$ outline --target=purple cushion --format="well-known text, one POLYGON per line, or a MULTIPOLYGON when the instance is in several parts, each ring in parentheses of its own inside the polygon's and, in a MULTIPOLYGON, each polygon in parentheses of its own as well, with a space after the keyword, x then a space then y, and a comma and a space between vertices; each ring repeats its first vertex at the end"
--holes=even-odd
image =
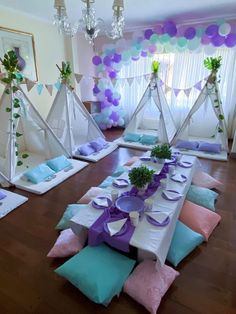
POLYGON ((179 140, 178 140, 175 147, 177 148, 181 148, 191 150, 197 150, 199 145, 200 144, 196 141, 179 140))
POLYGON ((221 144, 212 143, 204 142, 200 142, 199 145, 198 150, 201 151, 211 152, 216 153, 220 153, 221 151, 221 144))
POLYGON ((103 138, 100 137, 90 142, 90 144, 96 152, 97 152, 103 149, 104 147, 107 143, 103 138))
POLYGON ((7 195, 2 191, 0 189, 0 200, 4 199, 4 197, 5 199, 7 195))
POLYGON ((80 154, 84 156, 88 156, 94 153, 95 152, 94 148, 89 144, 91 143, 86 143, 84 144, 79 146, 78 150, 80 154))

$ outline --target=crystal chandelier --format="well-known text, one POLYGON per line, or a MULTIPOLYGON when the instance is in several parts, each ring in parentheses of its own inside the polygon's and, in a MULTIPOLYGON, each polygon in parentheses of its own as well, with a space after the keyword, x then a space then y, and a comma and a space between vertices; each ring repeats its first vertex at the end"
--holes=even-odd
POLYGON ((82 11, 82 17, 77 23, 71 24, 68 18, 66 10, 65 1, 63 0, 54 0, 54 8, 56 9, 56 13, 54 16, 54 23, 57 27, 59 32, 64 35, 74 36, 78 31, 83 31, 87 40, 91 43, 93 43, 93 40, 97 37, 99 32, 102 31, 109 37, 113 39, 117 39, 123 37, 123 30, 125 25, 123 13, 124 9, 124 4, 123 0, 114 0, 113 7, 112 5, 113 13, 112 27, 111 31, 108 31, 103 20, 100 18, 96 18, 95 8, 93 7, 95 0, 81 0, 86 5, 82 11))

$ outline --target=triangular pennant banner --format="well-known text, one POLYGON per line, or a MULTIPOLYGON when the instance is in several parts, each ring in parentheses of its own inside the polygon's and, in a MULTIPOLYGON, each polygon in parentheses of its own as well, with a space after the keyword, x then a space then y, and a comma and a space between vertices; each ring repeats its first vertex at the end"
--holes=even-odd
POLYGON ((26 78, 25 81, 28 93, 33 87, 34 87, 36 83, 26 78))
POLYGON ((120 79, 119 82, 121 87, 123 88, 125 84, 126 80, 127 79, 120 79))
POLYGON ((174 88, 173 90, 176 97, 177 97, 179 93, 181 90, 181 89, 174 88))
POLYGON ((187 88, 189 89, 185 89, 183 90, 186 96, 189 97, 190 93, 192 89, 193 88, 187 88))
POLYGON ((115 88, 116 84, 117 84, 117 80, 115 79, 111 81, 114 88, 115 88))
POLYGON ((80 74, 75 73, 75 77, 78 84, 79 84, 83 76, 84 75, 80 74))
POLYGON ((37 86, 36 86, 38 94, 41 95, 43 88, 44 87, 43 84, 37 84, 37 86))
POLYGON ((98 84, 99 82, 99 78, 97 77, 93 77, 94 83, 94 84, 98 84))
POLYGON ((51 96, 52 96, 53 89, 53 85, 51 84, 45 84, 45 86, 51 96))
POLYGON ((60 81, 57 81, 54 85, 57 90, 59 91, 61 86, 61 85, 60 81))
POLYGON ((201 83, 202 85, 202 81, 197 82, 194 86, 197 90, 201 91, 202 90, 201 83))
POLYGON ((134 80, 134 78, 132 76, 131 78, 127 78, 127 83, 128 81, 129 86, 131 86, 134 80))
POLYGON ((160 79, 160 86, 162 87, 165 83, 160 79))

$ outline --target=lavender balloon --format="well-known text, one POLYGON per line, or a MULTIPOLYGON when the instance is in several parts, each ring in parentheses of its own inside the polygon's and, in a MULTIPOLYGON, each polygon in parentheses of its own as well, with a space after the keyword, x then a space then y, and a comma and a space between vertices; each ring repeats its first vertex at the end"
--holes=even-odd
POLYGON ((151 29, 147 29, 146 31, 145 29, 144 35, 145 39, 148 39, 148 41, 153 33, 153 30, 151 29))
POLYGON ((92 59, 93 64, 97 66, 98 65, 102 63, 102 60, 100 56, 94 56, 92 59))
POLYGON ((228 35, 225 39, 225 45, 230 48, 234 47, 236 44, 236 34, 235 34, 232 33, 228 35))
POLYGON ((223 45, 225 40, 226 39, 222 36, 218 34, 213 37, 211 39, 212 44, 216 47, 219 47, 223 45))
POLYGON ((164 23, 163 27, 164 33, 166 33, 171 37, 175 36, 177 32, 177 29, 175 23, 170 21, 168 21, 164 23))
POLYGON ((219 26, 215 24, 211 24, 213 25, 210 25, 206 28, 205 32, 208 37, 212 37, 218 34, 218 30, 219 26))
POLYGON ((186 29, 184 33, 184 37, 189 40, 193 39, 195 37, 196 33, 196 31, 194 27, 190 27, 186 29))

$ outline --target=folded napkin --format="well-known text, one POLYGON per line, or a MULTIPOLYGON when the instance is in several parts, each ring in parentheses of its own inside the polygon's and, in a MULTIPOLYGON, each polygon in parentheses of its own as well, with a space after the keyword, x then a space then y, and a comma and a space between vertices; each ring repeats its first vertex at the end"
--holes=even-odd
POLYGON ((98 197, 93 200, 94 202, 95 203, 99 206, 108 207, 109 206, 107 198, 100 198, 98 197))
POLYGON ((192 167, 192 163, 187 161, 179 161, 178 165, 179 163, 179 167, 180 166, 187 168, 192 167))
POLYGON ((186 181, 186 177, 178 173, 179 174, 173 174, 175 175, 171 176, 171 180, 172 179, 177 182, 181 182, 181 183, 186 181))
POLYGON ((114 184, 118 186, 127 186, 128 184, 127 180, 123 179, 117 179, 113 181, 114 184))
POLYGON ((149 216, 156 221, 161 224, 167 219, 169 215, 167 213, 163 212, 151 212, 149 213, 145 213, 149 216))
POLYGON ((119 220, 118 220, 107 223, 107 226, 110 236, 112 236, 118 233, 124 225, 126 223, 127 219, 128 218, 124 218, 119 220))
POLYGON ((178 192, 177 193, 175 192, 171 192, 173 191, 165 190, 167 191, 163 191, 163 193, 168 200, 176 200, 182 197, 183 195, 178 192))
POLYGON ((0 200, 4 199, 4 197, 5 199, 7 195, 2 191, 0 189, 0 200))

